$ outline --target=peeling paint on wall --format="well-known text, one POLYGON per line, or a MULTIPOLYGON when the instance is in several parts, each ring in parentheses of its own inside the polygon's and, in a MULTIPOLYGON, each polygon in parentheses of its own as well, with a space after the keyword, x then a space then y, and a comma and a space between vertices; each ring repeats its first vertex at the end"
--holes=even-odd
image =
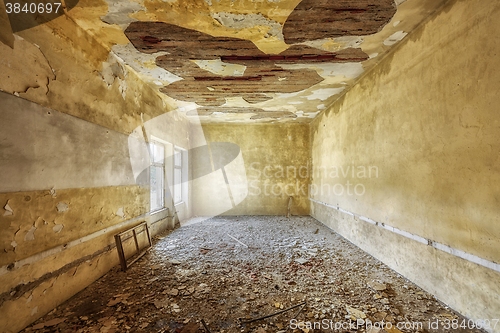
POLYGON ((108 7, 108 14, 104 16, 101 16, 101 20, 106 23, 119 25, 124 30, 129 23, 137 21, 129 15, 137 12, 141 10, 145 10, 145 8, 138 3, 133 1, 118 1, 106 0, 108 7))
POLYGON ((387 46, 391 46, 396 43, 402 40, 408 33, 407 33, 403 31, 397 31, 388 38, 385 40, 383 44, 387 46))
POLYGON ((230 13, 220 12, 218 13, 212 13, 211 16, 218 22, 222 25, 226 27, 235 29, 252 28, 259 26, 268 28, 268 31, 264 34, 264 38, 273 37, 280 41, 284 41, 284 37, 282 32, 282 28, 281 24, 266 17, 260 13, 256 14, 236 14, 230 13))
POLYGON ((47 59, 40 49, 35 44, 31 43, 16 35, 15 47, 12 49, 8 47, 0 47, 0 66, 2 69, 0 72, 0 90, 14 94, 21 94, 26 93, 31 89, 42 89, 45 94, 49 92, 49 85, 51 81, 56 79, 54 72, 47 59), (15 59, 23 59, 22 63, 13 60, 15 59))
POLYGON ((320 64, 313 63, 308 64, 280 64, 279 67, 286 69, 312 69, 317 71, 319 75, 325 79, 328 79, 328 83, 331 84, 334 82, 344 82, 345 80, 352 79, 359 77, 364 71, 363 64, 359 63, 318 63, 320 64))
POLYGON ((118 209, 116 213, 117 216, 119 216, 123 218, 125 217, 124 209, 125 208, 122 207, 118 208, 118 209))
POLYGON ((3 216, 10 216, 14 214, 14 212, 12 208, 10 206, 8 202, 8 200, 6 204, 4 207, 5 212, 4 212, 3 216))
POLYGON ((307 96, 308 101, 309 100, 313 100, 317 99, 322 100, 326 100, 332 96, 335 95, 339 94, 346 88, 325 88, 323 89, 319 89, 314 91, 311 95, 307 96))
POLYGON ((15 249, 17 246, 18 245, 16 241, 15 240, 11 242, 11 245, 13 249, 14 252, 15 250, 15 249))
POLYGON ((65 226, 61 224, 57 224, 52 228, 55 233, 57 233, 61 232, 64 227, 65 226))
POLYGON ((126 94, 127 84, 125 79, 128 73, 127 69, 121 59, 120 59, 111 52, 109 54, 108 60, 102 64, 102 70, 100 73, 104 82, 107 84, 109 89, 117 80, 119 86, 119 90, 125 100, 126 94))
POLYGON ((128 65, 138 73, 145 82, 153 82, 158 81, 162 83, 162 85, 167 85, 182 80, 182 78, 156 65, 156 58, 163 55, 167 54, 167 52, 158 52, 150 54, 140 52, 130 43, 123 45, 118 44, 113 46, 112 51, 128 65))
POLYGON ((56 207, 58 212, 61 213, 65 212, 69 210, 69 205, 64 202, 59 202, 56 207))
MULTIPOLYGON (((109 186, 135 185, 129 160, 127 136, 66 114, 40 106, 20 98, 0 92, 0 131, 2 135, 2 153, 10 157, 0 164, 3 171, 0 175, 0 192, 43 190, 49 199, 59 197, 60 191, 66 188, 83 188, 109 186)), ((9 203, 15 211, 18 206, 11 200, 9 203)), ((62 198, 53 204, 53 208, 62 198)), ((2 209, 0 215, 5 214, 2 209)))
POLYGON ((359 48, 364 40, 362 36, 341 36, 343 37, 321 39, 309 41, 304 42, 303 44, 312 47, 320 49, 331 52, 335 52, 346 49, 351 48, 359 48))
POLYGON ((35 238, 34 234, 37 229, 34 224, 29 231, 26 234, 24 238, 25 241, 33 241, 35 238))
POLYGON ((243 76, 247 67, 244 65, 239 64, 225 63, 219 59, 214 60, 190 60, 199 66, 200 68, 208 71, 217 75, 226 76, 243 76))

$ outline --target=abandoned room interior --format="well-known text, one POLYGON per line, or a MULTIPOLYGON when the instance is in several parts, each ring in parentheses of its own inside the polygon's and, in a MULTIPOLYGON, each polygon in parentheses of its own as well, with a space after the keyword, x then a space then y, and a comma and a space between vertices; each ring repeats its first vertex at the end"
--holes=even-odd
POLYGON ((500 332, 500 1, 489 0, 1 0, 0 13, 0 332, 255 332, 260 333, 365 332, 369 333, 452 332, 500 332))

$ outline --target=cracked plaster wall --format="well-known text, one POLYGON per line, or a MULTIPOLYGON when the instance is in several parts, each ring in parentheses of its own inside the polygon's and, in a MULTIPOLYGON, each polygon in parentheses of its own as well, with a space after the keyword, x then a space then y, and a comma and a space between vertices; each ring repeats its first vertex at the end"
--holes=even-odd
POLYGON ((108 48, 70 20, 63 16, 46 24, 17 33, 13 49, 4 44, 0 44, 0 90, 13 94, 41 105, 46 106, 116 131, 121 133, 128 134, 141 124, 140 113, 146 121, 173 109, 172 104, 158 96, 155 90, 138 79, 137 74, 110 52, 108 48))
MULTIPOLYGON (((243 187, 248 185, 248 196, 238 205, 223 215, 287 215, 289 196, 293 197, 290 213, 294 215, 309 215, 309 203, 307 197, 307 189, 309 182, 308 168, 310 147, 309 142, 309 126, 305 124, 282 124, 278 126, 270 124, 256 124, 252 125, 232 124, 204 124, 203 128, 208 142, 228 142, 236 144, 240 147, 243 159, 246 175, 245 184, 238 184, 243 187)), ((203 192, 193 188, 193 203, 195 207, 203 204, 206 200, 203 192)), ((238 187, 237 181, 233 186, 238 187)))
MULTIPOLYGON (((152 234, 171 226, 165 212, 149 217, 149 186, 136 183, 130 165, 127 135, 142 124, 171 110, 172 106, 149 86, 141 82, 133 71, 103 45, 65 16, 48 23, 16 34, 13 48, 0 43, 0 121, 1 170, 0 203, 0 310, 0 332, 16 332, 37 319, 97 279, 118 263, 113 235, 144 220, 152 224, 152 234)), ((190 124, 185 117, 177 117, 173 125, 177 130, 175 137, 165 135, 161 126, 149 133, 189 149, 190 124)))
POLYGON ((437 15, 407 37, 401 46, 365 77, 339 101, 312 123, 312 159, 315 172, 311 185, 325 190, 313 193, 312 215, 469 318, 497 318, 500 311, 499 299, 500 273, 459 258, 361 221, 358 215, 448 246, 496 263, 500 262, 500 222, 499 218, 500 148, 499 142, 500 120, 498 113, 500 77, 495 69, 499 67, 500 39, 491 32, 500 30, 499 20, 500 6, 496 1, 452 1, 437 15), (377 166, 378 175, 359 177, 348 172, 345 176, 330 174, 332 168, 357 168, 377 166), (336 183, 345 186, 347 182, 364 185, 365 193, 361 195, 333 192, 336 183), (355 213, 354 219, 340 210, 355 213))
MULTIPOLYGON (((315 165, 336 166, 373 162, 378 164, 382 178, 367 182, 367 191, 376 191, 363 199, 320 197, 316 199, 335 204, 335 199, 347 209, 370 208, 368 216, 417 233, 423 229, 420 223, 424 220, 427 235, 498 262, 498 254, 490 245, 499 239, 497 231, 487 229, 498 226, 498 212, 492 200, 498 201, 498 193, 478 195, 474 188, 486 188, 498 178, 497 162, 490 162, 497 146, 490 128, 498 130, 498 123, 492 115, 490 102, 497 97, 492 87, 498 87, 498 80, 491 71, 479 80, 472 73, 479 66, 497 62, 498 37, 485 38, 499 27, 492 19, 479 23, 486 16, 485 5, 474 1, 470 6, 461 1, 447 17, 432 22, 419 32, 411 35, 398 52, 399 62, 383 61, 383 66, 370 74, 338 104, 343 110, 332 109, 314 123, 312 150, 315 165), (472 154, 464 163, 463 156, 467 142, 481 148, 488 143, 491 148, 490 155, 472 154), (457 175, 464 179, 458 189, 453 187, 454 182, 433 186, 421 179, 429 179, 429 173, 439 180, 448 180, 457 175), (437 134, 443 129, 459 138, 457 147, 442 144, 437 134), (443 102, 437 95, 452 86, 458 93, 443 102), (463 39, 478 47, 463 55, 463 39), (450 105, 465 111, 457 124, 457 118, 450 105), (417 162, 413 169, 399 163, 399 159, 417 162), (449 163, 434 164, 444 151, 449 163), (442 82, 435 91, 426 90, 430 82, 442 82), (449 232, 449 228, 460 230, 470 225, 469 233, 449 232), (467 222, 448 218, 467 215, 467 222), (460 206, 462 202, 473 202, 467 210, 460 206), (426 138, 428 145, 420 149, 422 136, 426 138), (402 86, 400 79, 401 74, 408 78, 402 86), (339 149, 340 144, 350 148, 345 151, 339 149), (434 36, 438 24, 442 32, 434 36), (487 99, 483 91, 493 92, 487 99), (444 211, 436 212, 437 207, 444 207, 444 211), (376 93, 383 97, 372 100, 376 93), (439 168, 452 172, 452 177, 439 168), (472 64, 477 67, 464 72, 472 64), (482 93, 474 97, 475 89, 482 93), (472 111, 480 110, 477 116, 472 111)), ((25 191, 2 193, 2 225, 7 222, 9 233, 2 232, 3 286, 1 311, 4 315, 0 327, 15 331, 47 312, 103 274, 117 262, 116 252, 106 250, 113 232, 92 238, 89 242, 77 244, 80 234, 69 235, 78 221, 74 211, 91 211, 89 229, 82 234, 93 235, 95 224, 102 223, 109 227, 119 226, 144 210, 148 191, 130 184, 117 187, 113 184, 105 187, 58 189, 53 194, 50 187, 34 187, 25 191), (99 221, 98 207, 82 199, 93 194, 103 203, 109 220, 99 221), (32 258, 35 252, 36 262, 7 272, 10 262, 32 258), (41 280, 29 291, 16 292, 17 285, 41 280), (135 198, 139 201, 128 207, 118 197, 135 198), (29 208, 23 220, 18 220, 21 204, 29 208), (48 245, 65 250, 51 254, 48 245), (58 275, 38 279, 51 271, 58 275), (89 255, 88 261, 72 263, 89 255), (73 246, 65 249, 66 240, 73 246)), ((170 100, 158 97, 155 89, 141 83, 136 74, 108 51, 112 44, 127 41, 117 27, 92 25, 82 19, 85 10, 77 8, 71 12, 72 19, 61 17, 47 24, 19 33, 14 42, 2 24, 1 40, 13 43, 14 49, 0 43, 0 89, 36 103, 125 135, 141 125, 141 112, 145 122, 171 109, 170 100)), ((279 129, 270 125, 251 126, 254 134, 248 135, 248 126, 206 125, 210 141, 230 141, 241 146, 249 181, 257 180, 251 191, 271 189, 273 185, 294 185, 295 179, 281 178, 279 166, 307 167, 309 159, 309 130, 307 125, 286 125, 279 129), (269 165, 272 176, 251 177, 269 165)), ((268 196, 248 198, 229 214, 286 214, 288 196, 276 191, 268 196)), ((227 9, 229 1, 215 1, 204 19, 186 19, 183 6, 175 6, 161 16, 138 13, 135 18, 149 19, 182 20, 193 27, 212 26, 214 19, 209 13, 224 13, 227 9)), ((264 49, 278 51, 285 46, 270 42, 254 26, 244 33, 264 49)), ((282 24, 293 8, 294 2, 278 9, 270 6, 262 14, 282 24)), ((307 195, 298 195, 292 205, 292 214, 309 214, 307 195)), ((422 284, 427 283, 418 271, 390 264, 422 284)), ((106 6, 97 5, 88 11, 106 15, 106 6)), ((369 50, 374 42, 370 36, 365 38, 364 49, 369 50)), ((483 295, 494 289, 487 278, 483 295)), ((201 0, 194 3, 192 13, 204 5, 201 0)), ((469 315, 468 307, 457 304, 456 308, 469 315)), ((498 5, 491 1, 490 12, 498 11, 498 5)), ((317 210, 313 213, 324 222, 326 217, 317 210)), ((432 290, 437 295, 445 295, 445 289, 432 290)), ((349 238, 359 244, 359 233, 349 238)), ((403 29, 408 20, 404 20, 396 29, 403 29)), ((432 273, 439 277, 441 270, 436 267, 432 273)), ((229 29, 221 26, 214 30, 220 32, 229 29)), ((298 187, 309 184, 305 179, 298 187)), ((189 126, 181 120, 179 126, 189 126)))
POLYGON ((149 188, 143 184, 136 184, 130 166, 127 143, 128 136, 76 118, 5 93, 0 93, 0 117, 2 156, 0 167, 2 171, 0 191, 1 212, 0 221, 2 228, 0 235, 0 311, 7 315, 0 317, 1 332, 16 332, 80 290, 83 281, 75 281, 69 271, 84 266, 90 271, 85 282, 90 283, 102 275, 103 267, 111 267, 117 263, 117 254, 112 249, 114 234, 137 222, 138 217, 147 220, 146 214, 149 206, 149 188), (58 282, 56 287, 43 292, 35 291, 51 279, 58 282), (80 259, 99 260, 103 255, 106 259, 98 266, 89 266, 80 259), (35 292, 37 297, 28 297, 35 292))

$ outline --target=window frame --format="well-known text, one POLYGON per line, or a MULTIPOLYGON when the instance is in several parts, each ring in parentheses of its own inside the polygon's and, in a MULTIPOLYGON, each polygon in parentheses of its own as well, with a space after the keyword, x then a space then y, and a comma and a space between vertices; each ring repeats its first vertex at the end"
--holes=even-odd
POLYGON ((165 157, 166 149, 165 144, 155 139, 151 139, 148 144, 149 144, 150 154, 150 170, 149 174, 150 196, 150 212, 153 213, 158 212, 166 208, 166 180, 166 168, 165 157), (153 201, 152 188, 153 186, 151 176, 152 168, 160 168, 161 174, 162 183, 159 187, 161 195, 160 206, 153 208, 153 201), (160 161, 155 160, 155 145, 161 147, 163 150, 163 159, 160 161))
POLYGON ((173 204, 176 205, 182 204, 184 201, 184 192, 183 188, 184 168, 183 169, 184 163, 184 157, 185 151, 182 147, 175 146, 173 151, 174 155, 173 162, 173 174, 174 172, 173 178, 174 182, 173 191, 173 204), (178 185, 175 173, 176 175, 176 170, 180 170, 180 181, 178 185), (179 166, 176 162, 177 158, 176 157, 178 153, 180 157, 179 159, 180 163, 179 166), (178 197, 177 193, 177 189, 180 189, 179 201, 176 201, 177 197, 178 197))

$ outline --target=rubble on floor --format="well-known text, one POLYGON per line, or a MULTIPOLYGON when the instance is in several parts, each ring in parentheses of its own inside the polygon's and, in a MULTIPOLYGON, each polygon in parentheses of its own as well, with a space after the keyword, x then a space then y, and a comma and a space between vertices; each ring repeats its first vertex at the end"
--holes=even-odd
POLYGON ((447 326, 454 320, 460 324, 464 319, 439 302, 433 297, 310 217, 239 216, 235 217, 218 217, 187 225, 156 238, 153 248, 125 272, 120 271, 119 266, 22 332, 174 332, 179 333, 202 332, 310 333, 315 332, 359 332, 378 333, 417 332, 482 332, 482 330, 447 326))

